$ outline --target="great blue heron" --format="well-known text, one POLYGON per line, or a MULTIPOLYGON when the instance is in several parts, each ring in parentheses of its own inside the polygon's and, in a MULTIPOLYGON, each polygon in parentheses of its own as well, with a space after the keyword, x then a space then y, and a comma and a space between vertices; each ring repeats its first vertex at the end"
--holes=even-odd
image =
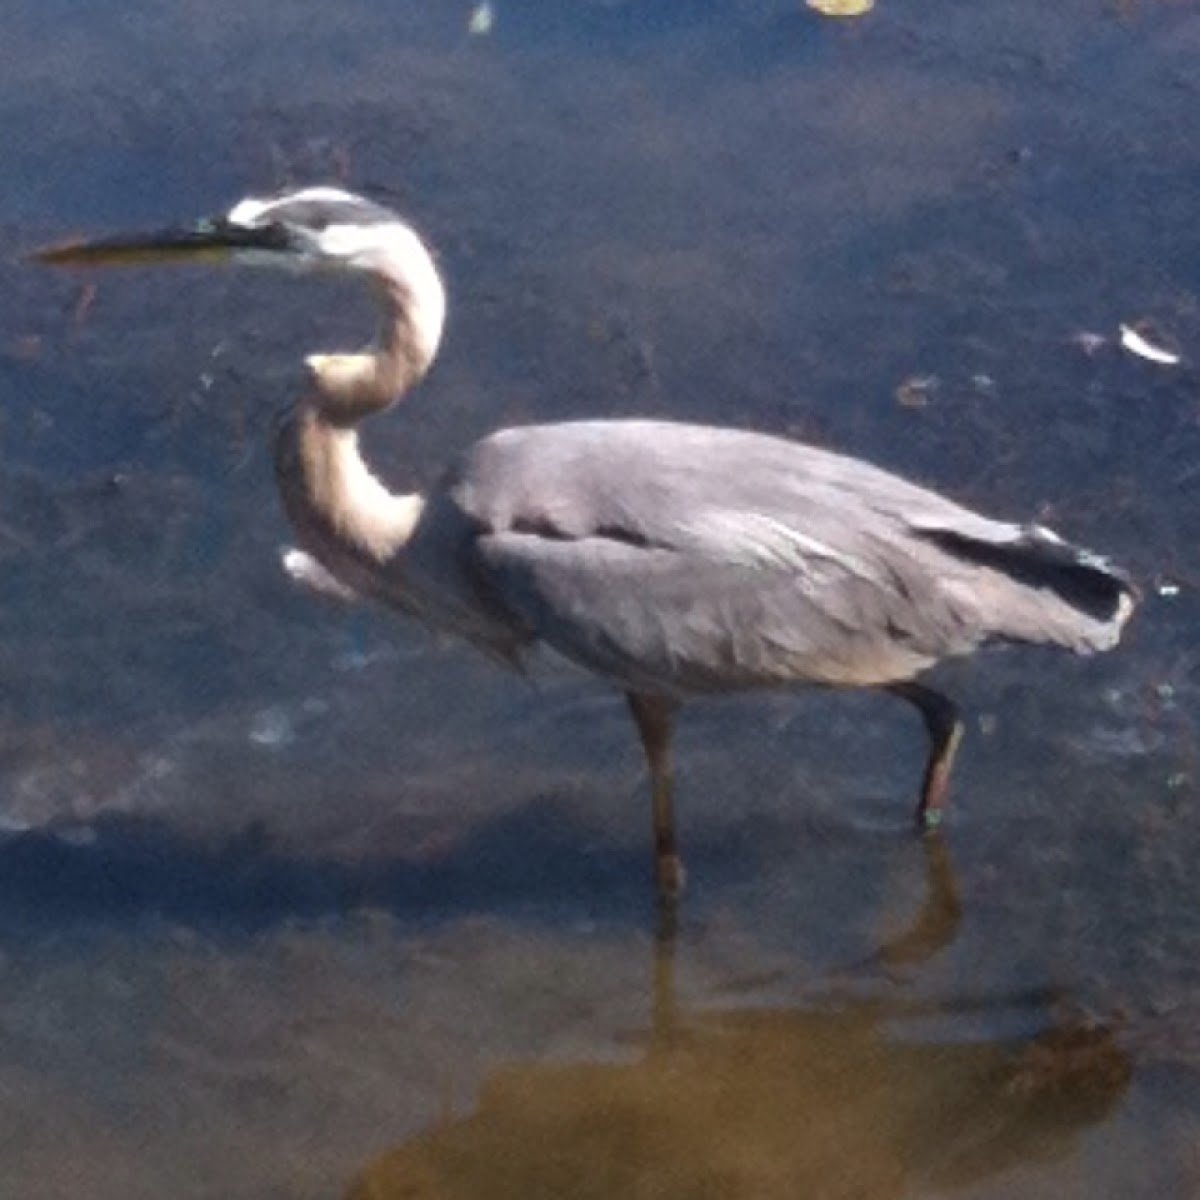
POLYGON ((436 354, 445 316, 445 293, 431 255, 413 229, 388 207, 338 189, 316 186, 270 199, 244 199, 225 216, 180 230, 79 242, 38 252, 42 263, 84 265, 214 257, 255 265, 359 273, 374 285, 384 313, 377 344, 368 353, 308 355, 309 385, 282 426, 274 451, 278 487, 310 571, 342 591, 385 603, 517 666, 532 646, 544 644, 625 692, 644 750, 651 780, 656 876, 661 895, 674 896, 683 880, 673 819, 671 739, 677 705, 691 696, 800 683, 882 689, 913 704, 923 717, 931 743, 916 817, 925 828, 939 823, 962 726, 952 702, 914 679, 937 661, 997 640, 1054 644, 1082 653, 1112 648, 1135 604, 1136 591, 1124 573, 1039 526, 993 521, 865 462, 762 433, 654 420, 588 420, 503 429, 468 447, 427 495, 397 495, 378 480, 359 453, 358 424, 390 408, 422 378, 436 354))

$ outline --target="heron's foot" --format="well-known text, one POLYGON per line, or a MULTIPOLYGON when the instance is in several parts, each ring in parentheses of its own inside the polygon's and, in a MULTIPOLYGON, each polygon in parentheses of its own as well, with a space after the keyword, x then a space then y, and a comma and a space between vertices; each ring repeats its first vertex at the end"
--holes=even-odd
POLYGON ((679 855, 673 852, 656 855, 656 882, 660 899, 664 901, 674 901, 683 891, 686 881, 686 873, 679 855))
POLYGON ((952 702, 940 694, 926 687, 909 681, 889 685, 886 690, 912 704, 921 713, 930 741, 929 750, 916 817, 918 829, 923 832, 930 832, 940 827, 948 800, 950 779, 954 762, 964 731, 964 727, 952 702))

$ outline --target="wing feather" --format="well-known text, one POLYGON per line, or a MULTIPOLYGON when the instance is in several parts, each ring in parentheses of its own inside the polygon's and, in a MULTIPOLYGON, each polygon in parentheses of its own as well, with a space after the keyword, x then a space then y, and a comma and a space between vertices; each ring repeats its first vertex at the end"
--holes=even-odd
POLYGON ((653 421, 573 423, 505 430, 476 444, 445 484, 446 493, 475 530, 471 566, 484 590, 535 635, 581 663, 628 686, 682 692, 794 681, 870 684, 910 677, 943 656, 967 652, 990 636, 1052 641, 1085 650, 1111 643, 1124 615, 1081 612, 1039 563, 1074 585, 1078 562, 1104 573, 1104 565, 1044 533, 982 517, 940 496, 863 462, 771 436, 653 421))

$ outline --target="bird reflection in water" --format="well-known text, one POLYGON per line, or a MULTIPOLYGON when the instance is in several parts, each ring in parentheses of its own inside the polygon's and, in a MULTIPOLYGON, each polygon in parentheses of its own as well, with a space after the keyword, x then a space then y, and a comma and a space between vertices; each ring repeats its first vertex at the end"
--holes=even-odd
MULTIPOLYGON (((624 1198, 786 1200, 811 1197, 869 1200, 970 1186, 1017 1165, 1051 1161, 1070 1153, 1080 1135, 1112 1113, 1130 1081, 1130 1061, 1108 1028, 1063 1018, 1037 1037, 939 1041, 921 1033, 927 1023, 1021 1015, 1027 1023, 1038 1020, 1050 999, 1043 993, 941 1002, 904 996, 897 987, 854 969, 795 1008, 682 1011, 675 995, 673 938, 660 936, 655 953, 652 1026, 644 1054, 636 1062, 506 1066, 486 1080, 475 1111, 414 1138, 369 1165, 351 1187, 346 1200, 606 1200, 624 1198)), ((927 844, 928 897, 908 929, 871 958, 874 966, 914 965, 950 945, 962 913, 952 868, 940 840, 927 844)))

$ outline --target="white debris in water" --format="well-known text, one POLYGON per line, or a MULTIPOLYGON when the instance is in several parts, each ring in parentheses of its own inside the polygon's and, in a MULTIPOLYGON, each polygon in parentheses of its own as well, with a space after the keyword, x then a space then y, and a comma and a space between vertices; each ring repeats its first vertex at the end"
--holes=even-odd
POLYGON ((1084 758, 1092 761, 1115 760, 1129 760, 1146 757, 1160 750, 1166 739, 1160 731, 1153 729, 1126 727, 1117 728, 1097 725, 1082 737, 1067 739, 1069 745, 1084 758))
POLYGON ((358 599, 357 593, 334 576, 313 556, 296 547, 283 547, 279 553, 284 570, 294 582, 318 594, 349 603, 358 599))
POLYGON ((1129 352, 1159 365, 1177 365, 1181 360, 1180 356, 1151 341, 1141 332, 1133 326, 1122 324, 1120 328, 1121 345, 1129 352))
POLYGON ((471 36, 486 36, 492 32, 495 22, 495 10, 489 0, 485 0, 475 6, 468 21, 467 30, 471 36))
POLYGON ((272 706, 255 714, 250 723, 248 737, 251 742, 264 748, 275 749, 288 745, 295 740, 295 730, 293 722, 285 711, 279 706, 272 706))
POLYGON ((1072 335, 1071 341, 1090 357, 1095 355, 1107 344, 1107 340, 1104 336, 1092 331, 1082 330, 1072 335))

